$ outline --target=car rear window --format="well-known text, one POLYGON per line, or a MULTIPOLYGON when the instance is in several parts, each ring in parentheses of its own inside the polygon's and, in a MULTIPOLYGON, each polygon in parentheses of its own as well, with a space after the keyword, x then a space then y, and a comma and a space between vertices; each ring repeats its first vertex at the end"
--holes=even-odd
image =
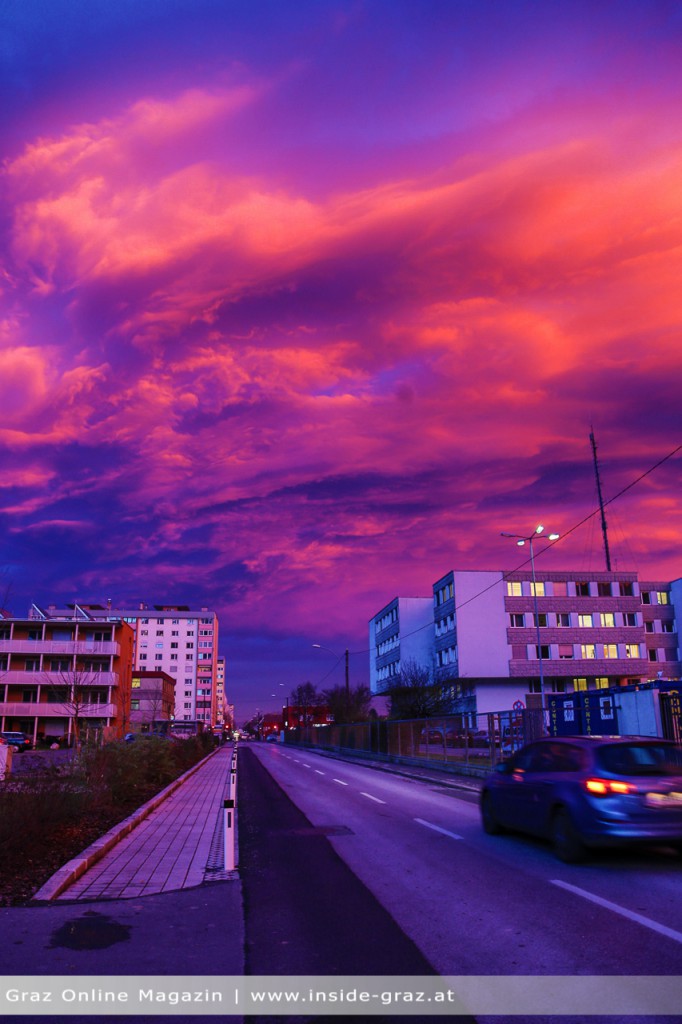
POLYGON ((624 743, 605 746, 597 751, 597 762, 602 769, 613 774, 632 775, 682 774, 682 749, 672 744, 624 743))

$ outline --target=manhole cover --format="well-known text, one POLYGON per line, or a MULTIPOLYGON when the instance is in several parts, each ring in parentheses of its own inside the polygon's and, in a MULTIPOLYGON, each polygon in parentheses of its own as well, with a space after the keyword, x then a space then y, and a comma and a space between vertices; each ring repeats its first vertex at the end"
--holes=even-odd
POLYGON ((60 947, 79 950, 86 949, 102 949, 130 939, 130 926, 121 924, 104 915, 93 912, 87 912, 83 917, 66 922, 52 934, 50 948, 60 947))
POLYGON ((345 826, 335 825, 327 826, 312 826, 289 830, 286 834, 303 837, 314 836, 333 836, 350 835, 354 834, 351 829, 345 826))

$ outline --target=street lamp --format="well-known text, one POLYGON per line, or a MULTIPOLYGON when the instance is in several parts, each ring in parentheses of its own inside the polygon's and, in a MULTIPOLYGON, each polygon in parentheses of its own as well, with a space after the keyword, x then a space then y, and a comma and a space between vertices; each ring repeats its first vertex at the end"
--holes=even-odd
MULTIPOLYGON (((349 650, 345 649, 345 682, 346 698, 349 706, 350 698, 349 675, 349 650)), ((316 643, 312 645, 315 648, 325 650, 332 654, 340 661, 340 656, 338 655, 333 650, 316 643)))
MULTIPOLYGON (((542 647, 540 641, 540 627, 539 618, 533 542, 544 533, 544 526, 539 524, 530 536, 524 536, 502 531, 501 536, 515 539, 519 547, 529 544, 533 590, 538 659, 539 663, 540 686, 541 702, 544 710, 545 704, 544 671, 543 666, 542 647)), ((558 540, 560 536, 558 533, 550 533, 546 539, 551 542, 558 540)))

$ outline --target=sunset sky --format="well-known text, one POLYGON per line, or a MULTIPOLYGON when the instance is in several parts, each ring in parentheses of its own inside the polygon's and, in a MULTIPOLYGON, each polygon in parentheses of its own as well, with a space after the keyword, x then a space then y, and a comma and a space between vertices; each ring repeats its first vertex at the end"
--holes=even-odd
MULTIPOLYGON (((269 694, 308 680, 323 687, 343 682, 343 665, 311 644, 351 653, 351 683, 368 682, 368 619, 395 596, 428 596, 434 581, 451 569, 512 569, 520 552, 499 531, 530 533, 538 521, 566 535, 542 561, 546 569, 604 569, 598 516, 568 533, 598 505, 588 433, 594 428, 608 500, 682 444, 682 3, 527 0, 5 0, 0 8, 2 155, 0 194, 0 520, 5 604, 17 615, 36 603, 112 600, 115 606, 178 602, 217 609, 236 717, 277 707, 269 694)), ((614 567, 663 581, 681 576, 680 451, 608 507, 614 567)))

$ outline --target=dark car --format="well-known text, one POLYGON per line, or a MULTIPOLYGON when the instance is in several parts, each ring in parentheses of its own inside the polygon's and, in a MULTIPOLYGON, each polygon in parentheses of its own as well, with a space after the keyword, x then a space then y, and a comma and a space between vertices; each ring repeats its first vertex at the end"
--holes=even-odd
POLYGON ((20 752, 30 750, 32 746, 31 742, 27 736, 21 732, 5 731, 0 734, 1 739, 14 750, 20 752))
POLYGON ((650 737, 578 736, 542 739, 526 745, 487 778, 481 792, 481 811, 483 827, 489 835, 511 830, 549 839, 559 860, 570 863, 584 859, 588 848, 642 843, 671 846, 682 854, 682 748, 672 742, 650 737))

